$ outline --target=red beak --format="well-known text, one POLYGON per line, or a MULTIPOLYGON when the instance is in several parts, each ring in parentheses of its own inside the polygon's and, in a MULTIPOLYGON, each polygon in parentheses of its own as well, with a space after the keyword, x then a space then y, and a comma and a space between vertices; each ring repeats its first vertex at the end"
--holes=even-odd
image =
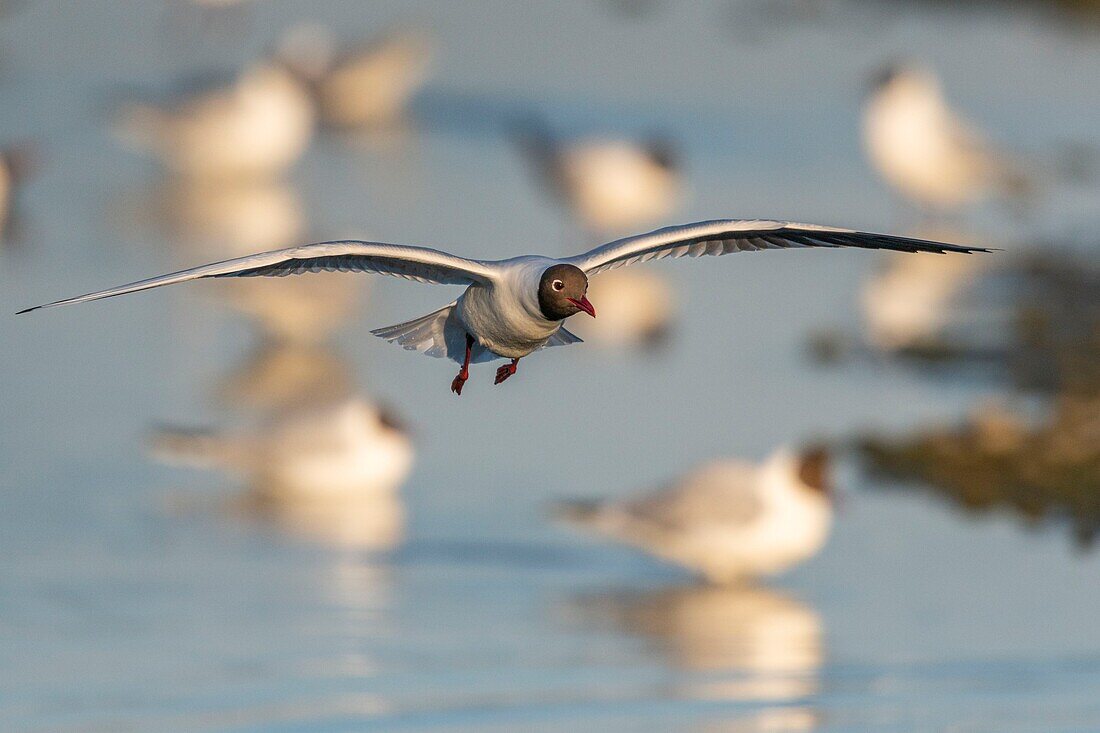
POLYGON ((594 307, 587 297, 583 297, 580 299, 567 298, 567 300, 594 318, 596 317, 596 312, 594 307))

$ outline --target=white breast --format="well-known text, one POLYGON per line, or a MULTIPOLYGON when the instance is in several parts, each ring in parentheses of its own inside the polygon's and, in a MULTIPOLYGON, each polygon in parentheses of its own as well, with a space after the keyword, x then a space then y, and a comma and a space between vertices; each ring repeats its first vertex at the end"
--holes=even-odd
POLYGON ((521 358, 544 346, 549 338, 561 327, 561 321, 549 321, 542 316, 538 304, 538 287, 542 272, 555 261, 539 257, 523 257, 510 261, 502 269, 501 279, 492 286, 473 285, 457 301, 459 316, 468 331, 482 345, 498 355, 508 358, 521 358))

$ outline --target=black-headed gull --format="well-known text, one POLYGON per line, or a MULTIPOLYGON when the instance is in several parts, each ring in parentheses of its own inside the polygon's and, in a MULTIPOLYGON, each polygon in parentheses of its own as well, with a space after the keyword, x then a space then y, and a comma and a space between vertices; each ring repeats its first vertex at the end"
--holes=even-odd
POLYGON ((719 220, 669 227, 607 243, 581 255, 563 258, 526 255, 495 261, 467 259, 429 248, 350 240, 317 243, 217 262, 31 308, 20 312, 105 298, 200 278, 278 276, 326 270, 357 271, 389 275, 429 283, 467 286, 461 297, 437 311, 408 322, 376 330, 372 333, 410 350, 452 359, 463 365, 450 387, 458 395, 469 376, 468 365, 504 357, 511 362, 496 371, 498 385, 516 372, 518 360, 544 347, 575 343, 580 340, 563 327, 565 319, 582 311, 595 318, 596 310, 587 297, 588 277, 607 270, 653 259, 726 254, 735 252, 808 247, 881 249, 906 252, 965 253, 988 250, 910 238, 772 220, 719 220))
POLYGON ((886 182, 923 209, 934 211, 953 211, 992 195, 1015 196, 1028 192, 1032 186, 1020 163, 991 144, 983 132, 955 112, 944 99, 938 80, 929 70, 918 66, 897 66, 884 69, 875 80, 863 112, 863 142, 870 161, 886 182))
POLYGON ((260 177, 278 174, 298 160, 306 149, 312 137, 315 124, 314 108, 306 87, 291 71, 279 63, 269 61, 253 65, 231 84, 192 91, 168 105, 132 104, 123 109, 116 126, 116 134, 129 146, 157 157, 168 168, 176 173, 199 178, 217 179, 260 177))
POLYGON ((833 513, 828 476, 828 456, 822 449, 815 449, 798 456, 781 449, 759 466, 736 460, 717 461, 697 469, 667 489, 624 501, 566 503, 562 508, 563 517, 580 526, 689 569, 716 583, 732 583, 778 573, 816 554, 827 540, 833 513))
POLYGON ((514 133, 520 148, 542 187, 565 207, 572 218, 589 232, 617 235, 667 219, 680 202, 683 186, 673 147, 667 139, 657 136, 643 142, 617 137, 564 139, 557 135, 538 116, 529 116, 514 123, 514 133))
POLYGON ((153 436, 153 455, 166 462, 215 469, 241 476, 248 488, 232 505, 271 518, 297 533, 343 545, 378 550, 393 548, 403 537, 405 509, 398 490, 409 473, 414 451, 406 433, 389 419, 384 411, 358 396, 320 406, 312 405, 280 413, 247 429, 211 433, 164 427, 153 436))
POLYGON ((412 466, 413 449, 407 434, 385 410, 359 396, 327 404, 288 410, 251 429, 234 432, 212 432, 162 428, 154 435, 153 450, 155 455, 168 462, 218 469, 242 475, 258 497, 272 501, 303 500, 339 500, 393 493, 403 483, 412 466))

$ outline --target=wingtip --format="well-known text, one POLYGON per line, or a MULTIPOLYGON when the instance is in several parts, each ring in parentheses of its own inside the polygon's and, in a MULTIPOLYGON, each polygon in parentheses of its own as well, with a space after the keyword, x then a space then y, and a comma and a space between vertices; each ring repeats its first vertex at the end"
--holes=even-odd
POLYGON ((15 315, 20 315, 28 313, 42 308, 42 306, 34 306, 18 311, 17 311, 15 315))

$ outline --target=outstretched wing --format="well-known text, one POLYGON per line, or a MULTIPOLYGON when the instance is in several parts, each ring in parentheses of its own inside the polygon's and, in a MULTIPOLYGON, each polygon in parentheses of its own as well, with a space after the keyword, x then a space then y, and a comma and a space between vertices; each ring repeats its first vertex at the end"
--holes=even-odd
POLYGON ((490 282, 494 276, 492 268, 484 261, 466 259, 433 249, 353 240, 345 240, 312 244, 236 258, 139 281, 130 284, 66 299, 20 311, 24 313, 42 308, 91 301, 201 278, 271 276, 282 276, 319 271, 350 271, 383 274, 427 283, 465 285, 490 282))
POLYGON ((647 234, 625 238, 605 244, 586 253, 564 260, 591 274, 640 262, 669 257, 720 255, 736 252, 807 247, 851 247, 909 252, 959 253, 986 252, 983 248, 961 246, 911 238, 869 233, 852 230, 769 220, 717 220, 664 228, 647 234))

